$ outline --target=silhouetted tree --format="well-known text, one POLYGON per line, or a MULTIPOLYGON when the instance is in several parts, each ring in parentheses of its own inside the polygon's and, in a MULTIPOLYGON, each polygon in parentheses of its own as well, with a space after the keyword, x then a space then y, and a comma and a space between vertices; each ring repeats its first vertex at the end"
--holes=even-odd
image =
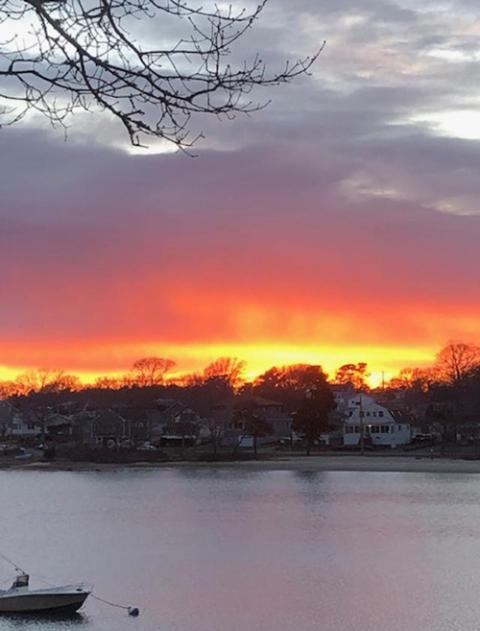
POLYGON ((283 403, 290 411, 295 411, 303 400, 308 392, 324 388, 327 383, 327 377, 320 366, 316 365, 300 364, 280 367, 273 367, 261 375, 249 386, 244 390, 261 397, 262 396, 283 403))
POLYGON ((244 399, 237 403, 234 410, 233 419, 235 425, 241 424, 243 427, 243 435, 240 439, 244 436, 252 436, 253 441, 254 458, 258 458, 258 439, 269 435, 272 431, 272 427, 270 423, 261 417, 258 413, 258 408, 254 400, 244 399))
POLYGON ((166 358, 154 357, 148 357, 137 360, 132 367, 133 372, 132 379, 133 384, 143 387, 149 387, 161 385, 164 383, 165 375, 177 364, 174 360, 166 358))
POLYGON ((306 446, 306 454, 310 455, 312 447, 321 434, 328 429, 328 423, 329 415, 336 407, 335 399, 326 381, 322 385, 307 392, 301 404, 293 417, 293 421, 292 426, 293 430, 304 434, 306 446))
POLYGON ((203 382, 205 382, 213 379, 218 380, 223 380, 233 388, 238 387, 242 381, 242 375, 246 364, 244 361, 237 358, 227 357, 221 357, 208 365, 203 371, 202 378, 203 382))
POLYGON ((36 369, 18 375, 14 382, 15 394, 24 395, 31 393, 39 393, 67 391, 73 391, 79 389, 81 386, 79 378, 73 375, 67 374, 63 371, 59 370, 43 369, 36 369))
POLYGON ((100 377, 95 380, 94 384, 94 388, 109 390, 117 390, 121 388, 124 384, 123 382, 123 378, 119 377, 120 378, 112 377, 100 377))
POLYGON ((434 383, 434 374, 432 370, 428 368, 403 368, 396 377, 394 377, 388 382, 388 387, 392 389, 396 389, 421 392, 427 392, 432 383, 434 383))
POLYGON ((220 377, 217 378, 213 377, 205 381, 197 382, 178 387, 171 391, 173 396, 181 400, 200 415, 205 417, 209 417, 214 407, 220 403, 231 399, 234 394, 234 390, 228 381, 220 377))
POLYGON ((468 344, 461 342, 451 342, 441 350, 437 355, 436 362, 434 368, 440 380, 444 381, 453 385, 458 384, 464 380, 475 370, 480 367, 480 347, 473 344, 468 344))
POLYGON ((188 0, 102 0, 98 2, 82 2, 78 0, 0 0, 0 19, 5 40, 0 43, 0 98, 9 106, 10 122, 19 121, 30 108, 45 115, 55 124, 62 124, 73 110, 100 107, 122 123, 132 143, 138 146, 148 136, 166 140, 180 147, 187 147, 193 143, 188 134, 192 115, 209 114, 230 118, 239 112, 252 112, 264 106, 247 97, 255 87, 286 83, 298 76, 307 73, 319 53, 285 65, 281 70, 268 74, 264 62, 258 55, 237 64, 232 56, 232 47, 253 26, 266 4, 263 0, 250 12, 211 2, 202 5, 188 0))
POLYGON ((219 423, 217 419, 212 415, 208 415, 205 421, 206 424, 210 433, 210 438, 213 449, 213 459, 217 461, 218 450, 219 446, 220 446, 224 431, 223 430, 223 425, 219 423))
POLYGON ((335 375, 335 383, 343 385, 347 385, 349 384, 356 390, 366 390, 369 388, 367 380, 370 375, 367 371, 367 364, 363 362, 355 364, 345 364, 338 368, 335 375))

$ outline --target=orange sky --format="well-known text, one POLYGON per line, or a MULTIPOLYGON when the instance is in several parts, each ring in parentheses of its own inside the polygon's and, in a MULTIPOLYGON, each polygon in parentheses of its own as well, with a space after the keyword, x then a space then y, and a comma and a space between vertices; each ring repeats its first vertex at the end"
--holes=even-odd
POLYGON ((450 340, 477 342, 480 338, 479 299, 473 287, 478 275, 477 267, 469 265, 469 247, 474 238, 468 218, 448 218, 433 241, 430 222, 414 221, 411 213, 390 211, 391 225, 383 225, 383 240, 379 243, 376 236, 379 214, 370 212, 349 217, 349 224, 361 237, 365 249, 360 258, 348 253, 354 245, 351 236, 339 237, 339 218, 332 212, 314 219, 313 234, 302 225, 306 218, 282 216, 273 225, 257 225, 248 240, 242 237, 253 217, 237 220, 217 214, 215 230, 209 231, 210 216, 191 218, 189 227, 172 225, 172 218, 161 213, 140 227, 128 221, 119 222, 113 231, 114 241, 110 244, 102 226, 93 241, 90 234, 61 232, 44 235, 36 229, 33 253, 21 239, 16 248, 25 253, 4 274, 3 293, 9 297, 0 316, 0 378, 9 378, 29 368, 44 367, 74 372, 87 382, 97 376, 123 373, 140 357, 154 355, 175 359, 178 373, 199 370, 219 356, 234 356, 247 361, 247 376, 253 376, 275 365, 302 362, 319 364, 332 375, 342 363, 368 362, 372 385, 381 382, 382 372, 387 380, 403 367, 424 366, 432 362, 437 351, 450 340), (450 247, 453 259, 445 259, 443 247, 456 223, 463 224, 462 242, 450 247), (392 239, 399 228, 411 231, 411 240, 400 244, 392 239), (429 235, 432 245, 426 253, 421 231, 429 235), (135 257, 122 257, 128 245, 134 248, 135 257), (157 232, 161 229, 161 248, 158 252, 157 232), (300 244, 292 251, 292 237, 300 244), (51 241, 57 245, 51 256, 51 241), (238 232, 230 234, 232 224, 238 232))
MULTIPOLYGON (((133 347, 134 357, 153 355, 176 357, 179 367, 173 372, 178 373, 200 370, 209 361, 221 356, 245 358, 247 362, 245 377, 251 378, 273 366, 300 363, 321 364, 330 375, 334 374, 336 368, 341 364, 360 361, 368 361, 371 385, 380 385, 383 371, 386 380, 393 376, 402 366, 420 366, 427 365, 433 360, 436 349, 369 347, 310 347, 279 345, 241 345, 229 344, 189 346, 185 347, 166 344, 146 344, 133 347)), ((116 376, 122 374, 123 370, 93 370, 86 368, 76 368, 77 361, 73 361, 72 370, 85 382, 90 382, 102 375, 116 376)), ((32 368, 28 364, 21 367, 0 365, 0 379, 13 379, 17 373, 32 368)), ((101 348, 102 353, 117 355, 121 363, 128 366, 129 352, 124 348, 120 351, 114 349, 101 348)), ((88 356, 88 361, 94 363, 97 350, 87 348, 83 350, 88 356)), ((68 359, 61 364, 57 365, 67 365, 68 359)), ((82 353, 78 349, 77 357, 82 353)))
POLYGON ((466 315, 462 317, 455 315, 440 317, 432 313, 414 313, 410 310, 403 329, 401 320, 396 318, 393 333, 389 326, 389 318, 394 314, 384 313, 379 317, 359 309, 353 314, 328 314, 300 310, 296 312, 285 307, 279 310, 239 305, 227 308, 225 304, 221 305, 223 330, 229 330, 231 339, 222 340, 220 335, 215 335, 210 320, 217 321, 215 302, 209 302, 209 308, 199 309, 193 299, 189 306, 193 312, 197 334, 190 339, 184 339, 185 330, 171 331, 171 339, 144 339, 131 335, 108 338, 45 340, 22 342, 18 340, 3 343, 3 356, 11 360, 0 366, 0 378, 9 379, 22 371, 37 367, 49 367, 77 373, 85 383, 101 375, 117 375, 127 371, 134 361, 140 357, 153 355, 174 358, 177 363, 175 374, 200 370, 209 362, 221 356, 237 357, 247 361, 246 376, 252 377, 274 365, 301 363, 319 364, 331 375, 344 363, 368 362, 372 385, 380 384, 383 376, 387 381, 403 367, 426 366, 433 362, 436 353, 442 344, 441 339, 453 339, 461 326, 462 331, 471 333, 462 337, 473 339, 478 321, 466 315), (411 341, 409 318, 430 335, 430 343, 411 341), (207 332, 210 339, 202 340, 202 330, 207 332))
POLYGON ((255 116, 225 122, 201 120, 207 138, 198 145, 198 157, 126 150, 125 138, 118 126, 105 114, 74 116, 69 141, 31 117, 21 128, 0 129, 0 378, 9 378, 29 368, 45 367, 75 372, 84 378, 126 372, 136 359, 153 354, 174 358, 179 372, 197 371, 219 356, 228 355, 247 360, 249 376, 278 364, 305 362, 320 364, 331 374, 343 362, 367 362, 375 383, 405 367, 429 365, 438 350, 451 339, 480 344, 480 269, 479 260, 480 138, 465 138, 454 125, 432 125, 473 96, 471 58, 436 57, 437 33, 445 33, 445 45, 462 48, 470 33, 463 22, 453 25, 452 11, 437 9, 435 29, 430 15, 408 3, 409 21, 390 3, 347 4, 302 2, 302 11, 293 11, 291 1, 268 2, 274 19, 252 36, 247 53, 262 48, 272 63, 282 63, 290 50, 312 52, 326 36, 330 40, 311 77, 264 94, 273 104, 255 116))
MULTIPOLYGON (((6 271, 3 292, 9 297, 0 319, 0 378, 9 378, 29 368, 46 367, 77 373, 84 380, 125 372, 140 357, 154 355, 174 358, 179 372, 197 371, 219 356, 234 356, 247 361, 247 376, 252 376, 275 365, 302 362, 319 364, 332 375, 342 363, 368 362, 372 385, 381 382, 382 372, 387 380, 403 367, 424 366, 432 362, 437 351, 451 339, 477 342, 480 338, 479 299, 472 287, 479 272, 468 263, 468 247, 472 238, 466 218, 448 219, 426 255, 419 231, 431 233, 430 225, 412 221, 412 215, 391 213, 392 226, 383 227, 384 241, 379 243, 354 216, 349 219, 363 234, 364 253, 357 259, 348 253, 353 244, 350 237, 339 238, 338 218, 332 213, 315 218, 313 234, 285 215, 270 226, 257 226, 249 239, 229 233, 232 217, 216 216, 216 231, 209 232, 201 219, 192 219, 188 230, 171 225, 172 219, 161 214, 140 228, 127 221, 116 225, 113 245, 109 244, 103 227, 96 236, 98 243, 81 234, 42 235, 37 229, 33 254, 21 240, 18 249, 28 252, 6 271), (454 259, 445 260, 441 244, 450 237, 454 222, 464 223, 463 243, 457 243, 454 259), (412 231, 412 240, 401 245, 391 240, 399 225, 412 231), (134 258, 121 258, 127 243, 135 250, 134 258), (156 231, 162 227, 162 250, 158 253, 156 231), (291 238, 301 243, 292 253, 291 238), (56 245, 53 257, 50 253, 51 238, 56 245)), ((361 220, 378 229, 378 214, 365 212, 361 220)), ((237 231, 246 231, 247 218, 235 223, 237 231)))

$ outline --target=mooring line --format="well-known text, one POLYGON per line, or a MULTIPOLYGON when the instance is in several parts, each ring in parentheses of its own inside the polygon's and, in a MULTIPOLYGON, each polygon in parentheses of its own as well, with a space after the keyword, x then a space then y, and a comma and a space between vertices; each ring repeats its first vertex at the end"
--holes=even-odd
MULTIPOLYGON (((139 609, 136 607, 128 606, 119 604, 100 597, 92 592, 94 591, 90 592, 90 597, 98 601, 110 606, 128 611, 128 614, 135 617, 139 615, 139 609)), ((21 568, 9 558, 7 556, 0 552, 0 558, 1 558, 15 568, 15 570, 19 571, 25 574, 29 574, 21 568)), ((46 584, 50 586, 55 586, 47 580, 43 580, 40 575, 35 575, 37 579, 46 584)))
POLYGON ((91 592, 90 597, 94 599, 110 606, 128 611, 129 615, 134 616, 139 616, 139 609, 135 607, 127 606, 116 603, 102 598, 98 596, 91 592))

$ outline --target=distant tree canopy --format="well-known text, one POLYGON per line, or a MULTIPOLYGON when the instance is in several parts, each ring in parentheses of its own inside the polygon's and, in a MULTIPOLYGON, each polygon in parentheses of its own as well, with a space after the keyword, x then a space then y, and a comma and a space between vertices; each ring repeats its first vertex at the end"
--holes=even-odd
POLYGON ((196 140, 190 137, 190 118, 198 114, 209 114, 230 118, 240 112, 254 112, 266 104, 251 99, 251 92, 255 87, 282 84, 308 72, 319 53, 287 63, 277 71, 269 73, 258 53, 243 61, 235 57, 233 48, 258 20, 268 0, 262 0, 250 10, 235 9, 232 4, 215 3, 208 0, 202 5, 194 0, 93 0, 89 3, 78 0, 0 0, 0 24, 5 35, 0 44, 0 99, 4 107, 4 124, 18 121, 30 110, 42 113, 54 124, 64 124, 69 114, 76 110, 99 107, 120 121, 134 146, 149 137, 164 139, 183 149, 196 140))
POLYGON ((132 367, 132 378, 134 385, 142 387, 149 387, 163 384, 165 379, 165 375, 176 365, 175 361, 171 359, 158 357, 147 357, 137 360, 132 367))
POLYGON ((27 395, 31 393, 53 393, 63 391, 71 391, 78 390, 81 386, 79 378, 76 376, 68 374, 60 370, 38 369, 20 374, 11 385, 13 393, 20 395, 27 395))
POLYGON ((246 366, 246 362, 237 358, 231 357, 220 357, 205 368, 201 377, 202 381, 221 380, 227 383, 233 388, 235 388, 239 386, 243 379, 243 372, 246 366))
POLYGON ((335 375, 335 383, 343 385, 347 385, 350 384, 355 390, 365 390, 369 389, 367 380, 370 375, 367 371, 367 363, 361 362, 356 364, 345 364, 339 367, 335 375))
POLYGON ((310 455, 312 447, 321 434, 328 430, 328 423, 329 415, 336 407, 335 399, 330 388, 326 380, 322 383, 318 383, 316 387, 308 390, 294 415, 292 427, 295 431, 305 434, 306 450, 307 455, 310 455))
POLYGON ((319 365, 299 364, 280 367, 273 367, 255 379, 253 383, 247 389, 257 396, 261 396, 282 402, 287 408, 292 410, 297 408, 298 404, 303 400, 307 392, 320 390, 327 386, 327 376, 319 365))
POLYGON ((458 384, 465 380, 476 370, 480 369, 480 347, 476 345, 459 342, 451 342, 438 353, 434 367, 435 372, 440 381, 454 385, 458 384))
POLYGON ((256 403, 253 399, 243 398, 235 405, 233 416, 234 424, 242 424, 245 430, 245 435, 249 435, 253 437, 253 445, 255 458, 258 454, 258 439, 266 436, 271 433, 272 427, 269 422, 259 416, 258 411, 258 407, 256 403))
MULTIPOLYGON (((142 407, 155 406, 155 401, 162 398, 179 400, 205 418, 217 405, 233 399, 235 394, 241 394, 240 400, 261 397, 282 403, 288 412, 297 413, 296 426, 308 425, 311 420, 314 428, 323 428, 322 399, 328 409, 330 397, 327 376, 319 365, 300 364, 270 368, 250 383, 244 383, 245 362, 235 357, 221 357, 207 365, 205 369, 193 375, 173 376, 169 373, 176 364, 172 359, 152 356, 137 360, 130 371, 119 377, 100 377, 93 385, 81 383, 78 377, 61 370, 41 369, 23 372, 15 380, 0 382, 0 399, 12 399, 13 404, 28 408, 32 407, 40 410, 71 403, 106 408, 116 404, 142 407)), ((461 342, 447 344, 438 354, 435 363, 425 368, 406 368, 390 381, 383 395, 394 398, 400 395, 405 405, 429 409, 430 417, 448 423, 474 419, 480 414, 480 351, 478 346, 461 342)), ((361 386, 366 374, 366 364, 345 364, 336 372, 336 379, 361 386)))
POLYGON ((112 390, 116 390, 126 385, 126 380, 122 378, 110 377, 98 377, 95 381, 93 385, 95 388, 99 389, 112 390))
POLYGON ((418 368, 402 368, 397 377, 393 377, 389 382, 388 387, 394 389, 398 389, 412 391, 426 392, 432 383, 434 383, 434 375, 433 370, 428 368, 424 369, 418 368))

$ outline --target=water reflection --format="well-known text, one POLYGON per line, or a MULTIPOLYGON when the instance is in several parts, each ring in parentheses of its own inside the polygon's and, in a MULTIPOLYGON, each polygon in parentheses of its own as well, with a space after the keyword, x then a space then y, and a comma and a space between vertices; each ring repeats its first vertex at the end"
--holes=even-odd
MULTIPOLYGON (((92 581, 99 595, 111 601, 138 606, 142 612, 137 620, 89 598, 83 614, 67 620, 0 618, 0 631, 23 629, 38 631, 80 628, 90 631, 169 631, 292 631, 354 631, 441 631, 476 628, 480 610, 477 594, 480 572, 473 560, 480 550, 480 488, 478 476, 382 473, 255 471, 215 467, 83 473, 56 473, 0 472, 0 549, 30 570, 32 576, 62 583, 92 581)), ((11 569, 0 565, 0 580, 10 577, 11 569)))
POLYGON ((58 615, 43 616, 23 615, 14 615, 4 616, 0 618, 0 628, 3 629, 38 631, 44 631, 47 629, 55 629, 59 631, 63 629, 72 629, 83 626, 88 626, 90 623, 88 616, 78 613, 66 616, 58 615))

